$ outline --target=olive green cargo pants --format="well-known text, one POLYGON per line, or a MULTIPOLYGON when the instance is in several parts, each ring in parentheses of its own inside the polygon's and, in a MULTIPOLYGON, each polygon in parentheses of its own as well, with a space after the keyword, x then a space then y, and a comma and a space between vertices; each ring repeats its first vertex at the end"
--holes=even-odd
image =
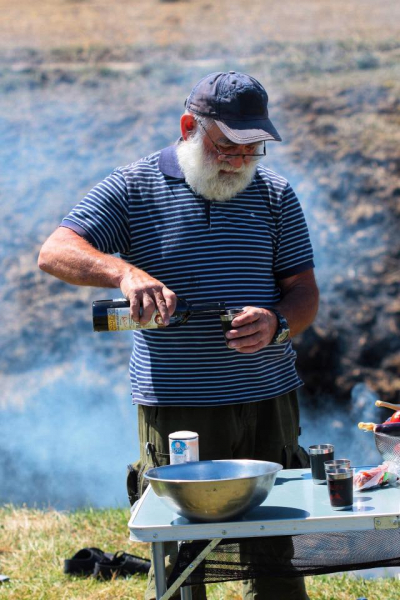
MULTIPOLYGON (((199 435, 199 448, 200 460, 237 459, 241 458, 274 461, 282 464, 284 468, 299 468, 308 466, 308 455, 298 444, 299 422, 299 412, 296 391, 278 397, 259 402, 233 405, 206 407, 156 407, 138 406, 138 418, 140 445, 140 462, 139 493, 143 493, 145 485, 144 474, 152 466, 169 464, 168 434, 182 430, 196 431, 199 435), (148 453, 148 442, 152 445, 153 452, 148 453)), ((256 579, 245 581, 243 587, 245 600, 308 600, 303 578, 260 577, 256 579)), ((165 543, 167 577, 176 559, 177 547, 176 543, 165 543)), ((155 586, 153 570, 151 568, 145 600, 155 600, 155 586)), ((206 600, 205 585, 192 587, 193 600, 206 600)), ((280 548, 275 550, 281 555, 286 554, 290 556, 291 548, 280 548)), ((259 543, 271 546, 265 539, 259 543)), ((246 542, 241 551, 246 554, 246 542)), ((180 598, 179 592, 174 598, 180 598)))

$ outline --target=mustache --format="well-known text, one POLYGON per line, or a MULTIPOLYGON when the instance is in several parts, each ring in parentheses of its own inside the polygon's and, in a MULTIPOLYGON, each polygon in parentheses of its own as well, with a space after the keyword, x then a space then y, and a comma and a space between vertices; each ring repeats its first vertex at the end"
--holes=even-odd
POLYGON ((234 197, 248 186, 254 176, 257 166, 256 162, 248 165, 243 163, 239 168, 232 165, 227 161, 220 161, 207 149, 203 145, 203 139, 199 136, 190 139, 178 145, 177 150, 178 160, 188 184, 195 192, 208 200, 226 201, 234 197))
POLYGON ((222 166, 219 169, 219 171, 234 172, 238 174, 241 174, 247 172, 248 167, 247 166, 243 164, 239 167, 233 167, 229 162, 221 161, 222 166))

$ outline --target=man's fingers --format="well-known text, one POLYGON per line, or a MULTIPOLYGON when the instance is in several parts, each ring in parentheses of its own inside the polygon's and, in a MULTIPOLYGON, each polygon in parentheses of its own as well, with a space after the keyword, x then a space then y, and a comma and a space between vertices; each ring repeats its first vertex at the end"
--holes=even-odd
POLYGON ((141 304, 140 299, 136 294, 131 297, 128 296, 127 298, 130 302, 130 315, 132 319, 136 322, 140 322, 140 310, 141 304))
POLYGON ((232 324, 233 327, 241 327, 246 324, 254 322, 258 320, 260 315, 255 313, 253 307, 244 307, 243 312, 238 315, 233 319, 232 324))
POLYGON ((243 313, 235 318, 232 323, 232 330, 226 333, 226 336, 229 341, 229 347, 233 348, 241 352, 246 353, 256 352, 269 344, 276 328, 275 315, 268 310, 255 307, 247 306, 243 308, 243 313))
POLYGON ((257 323, 252 323, 248 325, 238 326, 237 330, 235 327, 226 333, 226 337, 229 339, 237 339, 242 337, 246 337, 254 334, 258 332, 260 328, 257 323))
POLYGON ((145 324, 149 322, 153 314, 157 307, 156 302, 152 295, 148 292, 146 290, 143 294, 142 303, 142 307, 140 319, 140 324, 145 324))
POLYGON ((131 302, 131 317, 142 324, 145 324, 149 322, 154 312, 157 311, 160 313, 163 323, 167 326, 170 320, 170 316, 174 313, 176 306, 176 294, 164 286, 163 291, 154 289, 145 290, 139 294, 135 294, 131 302))
POLYGON ((162 289, 162 293, 168 310, 169 316, 172 316, 175 311, 177 302, 177 297, 175 293, 171 290, 165 286, 162 289))
POLYGON ((142 271, 134 268, 133 271, 128 273, 121 282, 121 290, 125 297, 129 299, 131 308, 130 313, 132 319, 144 325, 149 322, 152 316, 155 311, 159 312, 164 325, 168 325, 170 316, 174 313, 176 306, 176 296, 174 292, 168 288, 161 282, 142 271))
POLYGON ((264 338, 261 332, 257 332, 253 334, 254 335, 238 338, 230 339, 229 343, 229 347, 237 350, 242 348, 251 347, 263 342, 264 338))
POLYGON ((248 353, 254 353, 260 350, 265 347, 265 344, 261 342, 259 342, 259 343, 253 346, 247 346, 239 348, 236 348, 237 351, 241 353, 247 354, 248 353))
POLYGON ((155 291, 154 294, 157 310, 158 310, 165 325, 169 324, 170 317, 168 308, 166 302, 162 293, 158 291, 155 291))

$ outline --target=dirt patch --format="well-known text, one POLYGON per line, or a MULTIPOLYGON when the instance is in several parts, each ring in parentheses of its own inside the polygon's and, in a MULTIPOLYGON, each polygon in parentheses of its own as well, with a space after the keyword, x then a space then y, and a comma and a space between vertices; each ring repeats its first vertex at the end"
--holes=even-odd
POLYGON ((398 37, 398 3, 394 0, 377 3, 373 0, 359 2, 343 0, 288 0, 284 2, 253 0, 250 4, 244 0, 219 0, 215 2, 208 0, 177 0, 173 2, 158 0, 144 0, 140 2, 129 0, 43 0, 39 2, 0 0, 0 9, 2 16, 0 27, 0 46, 6 49, 24 47, 39 49, 78 46, 85 48, 92 46, 128 46, 149 47, 149 42, 154 46, 203 47, 215 42, 222 42, 236 55, 265 41, 304 42, 314 39, 322 41, 351 39, 376 41, 398 37))
MULTIPOLYGON (((391 0, 380 5, 368 0, 361 4, 326 0, 278 3, 246 2, 148 2, 43 0, 39 7, 25 0, 17 4, 0 0, 0 8, 8 28, 0 31, 0 82, 2 183, 6 198, 2 252, 4 262, 2 303, 11 314, 16 302, 21 309, 20 319, 9 321, 2 340, 2 368, 8 376, 50 360, 55 364, 67 359, 75 340, 89 333, 88 312, 92 291, 73 288, 37 272, 36 255, 41 242, 88 189, 118 165, 125 164, 174 141, 178 135, 178 122, 184 99, 194 82, 208 72, 233 68, 250 72, 265 83, 271 98, 271 114, 285 142, 268 147, 267 163, 291 180, 304 205, 316 251, 317 273, 322 292, 321 309, 315 325, 296 342, 306 391, 316 400, 323 390, 345 401, 355 382, 365 381, 393 402, 400 397, 398 360, 400 325, 396 302, 399 292, 399 171, 400 163, 399 64, 400 46, 396 40, 396 3, 391 0)), ((93 351, 105 355, 111 368, 118 368, 122 341, 93 338, 93 351)))

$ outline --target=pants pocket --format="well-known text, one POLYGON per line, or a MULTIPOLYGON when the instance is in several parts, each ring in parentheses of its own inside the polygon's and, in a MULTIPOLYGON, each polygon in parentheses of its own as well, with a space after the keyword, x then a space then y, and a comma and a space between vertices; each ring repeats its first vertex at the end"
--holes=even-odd
POLYGON ((126 480, 128 498, 131 506, 138 500, 140 496, 139 491, 139 483, 140 463, 140 459, 134 463, 128 464, 127 467, 127 482, 126 480))
POLYGON ((298 469, 299 468, 310 468, 310 461, 309 456, 305 449, 301 446, 297 444, 288 444, 284 446, 284 468, 298 469))
POLYGON ((153 467, 157 467, 163 464, 167 464, 165 460, 164 455, 157 453, 153 444, 147 442, 146 447, 146 459, 144 460, 140 459, 134 463, 129 464, 127 467, 127 488, 128 498, 131 506, 143 495, 149 484, 148 480, 144 476, 147 471, 153 467))

